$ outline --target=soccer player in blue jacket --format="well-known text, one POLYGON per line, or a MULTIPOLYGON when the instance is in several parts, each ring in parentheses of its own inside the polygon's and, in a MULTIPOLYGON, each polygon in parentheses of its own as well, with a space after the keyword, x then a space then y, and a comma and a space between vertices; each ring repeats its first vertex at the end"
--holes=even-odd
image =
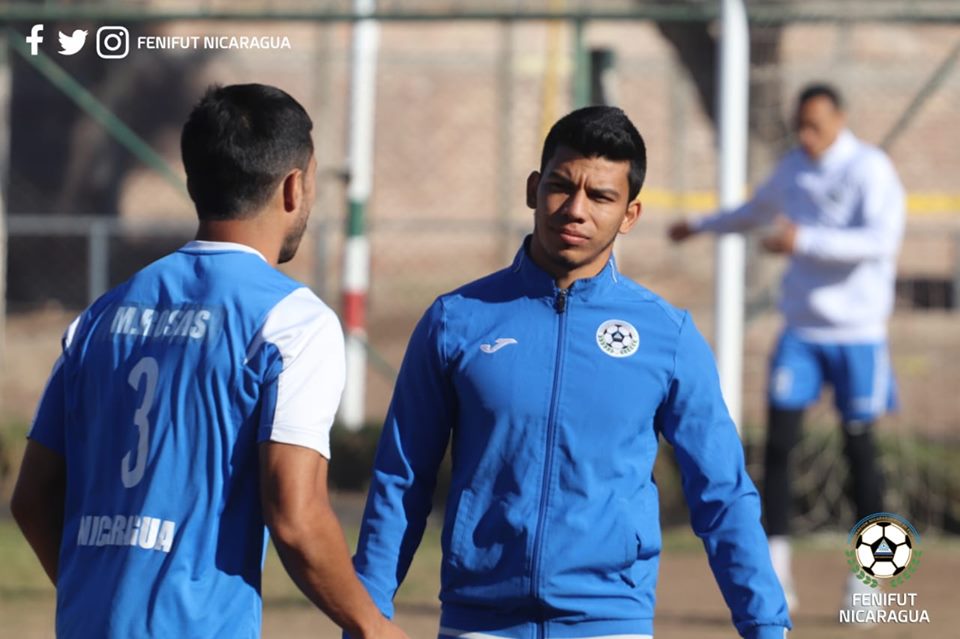
POLYGON ((188 188, 200 220, 196 241, 152 264, 93 303, 70 326, 32 426, 11 509, 57 591, 56 629, 58 637, 258 638, 261 625, 260 583, 267 525, 285 567, 302 591, 336 622, 358 636, 380 639, 405 639, 405 635, 383 617, 355 576, 341 529, 329 505, 326 486, 329 433, 344 384, 343 337, 335 314, 307 288, 274 268, 294 257, 316 194, 311 120, 300 104, 278 88, 252 84, 212 88, 193 110, 181 136, 188 188))
POLYGON ((381 437, 354 564, 376 603, 387 616, 424 530, 439 464, 449 443, 452 448, 452 478, 442 534, 441 638, 649 638, 653 635, 654 600, 661 541, 657 489, 652 473, 660 436, 675 446, 694 531, 703 541, 711 566, 741 636, 758 639, 782 638, 790 625, 784 595, 771 566, 756 489, 745 471, 741 443, 722 399, 713 356, 688 315, 619 273, 611 255, 616 236, 630 231, 642 213, 638 195, 645 174, 645 147, 640 135, 621 109, 589 106, 557 121, 545 139, 540 168, 527 178, 527 205, 534 210, 534 227, 511 266, 438 298, 417 325, 407 350, 381 437))

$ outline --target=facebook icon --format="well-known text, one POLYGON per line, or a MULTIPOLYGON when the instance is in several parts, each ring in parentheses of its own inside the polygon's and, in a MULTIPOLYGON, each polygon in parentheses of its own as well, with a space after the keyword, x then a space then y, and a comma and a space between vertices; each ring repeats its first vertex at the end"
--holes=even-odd
POLYGON ((31 55, 35 56, 38 55, 38 45, 43 42, 44 38, 40 35, 44 28, 42 24, 36 24, 32 26, 30 35, 25 38, 26 43, 30 45, 31 49, 31 55))

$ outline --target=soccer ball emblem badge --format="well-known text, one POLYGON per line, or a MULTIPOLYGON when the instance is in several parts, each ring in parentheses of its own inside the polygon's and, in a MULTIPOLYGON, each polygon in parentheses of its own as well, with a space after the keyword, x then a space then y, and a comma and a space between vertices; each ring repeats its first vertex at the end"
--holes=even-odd
POLYGON ((597 343, 601 350, 608 355, 619 358, 630 356, 637 350, 639 343, 639 336, 635 327, 626 321, 613 319, 603 322, 598 329, 596 336, 597 343))
POLYGON ((887 580, 889 586, 895 588, 909 580, 918 567, 923 552, 919 547, 920 537, 913 525, 901 516, 891 513, 876 513, 863 519, 852 529, 848 538, 847 563, 855 576, 873 589, 879 586, 879 580, 887 580))
POLYGON ((878 578, 886 579, 898 575, 909 565, 912 554, 912 541, 906 531, 894 521, 870 523, 860 534, 856 544, 856 555, 858 562, 865 572, 878 578))

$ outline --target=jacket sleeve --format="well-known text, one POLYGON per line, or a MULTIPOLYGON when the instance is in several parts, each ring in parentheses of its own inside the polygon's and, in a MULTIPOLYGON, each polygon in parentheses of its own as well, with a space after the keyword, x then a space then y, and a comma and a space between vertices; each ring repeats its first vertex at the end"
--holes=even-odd
POLYGON ((755 192, 751 199, 734 209, 719 212, 693 221, 692 226, 696 231, 706 231, 721 234, 735 232, 743 232, 765 225, 770 224, 781 211, 780 199, 782 176, 782 165, 780 165, 767 180, 755 192))
POLYGON ((408 569, 414 553, 420 542, 431 506, 438 469, 447 446, 456 411, 456 400, 446 372, 446 356, 443 343, 444 317, 442 300, 437 300, 427 311, 414 330, 403 361, 379 444, 354 562, 358 575, 379 608, 388 617, 392 617, 394 609, 392 600, 408 569))
POLYGON ((711 568, 741 636, 750 639, 782 639, 785 628, 791 627, 783 592, 771 564, 766 536, 760 521, 761 509, 758 493, 746 471, 741 443, 722 397, 716 367, 708 345, 693 324, 688 314, 684 314, 675 355, 674 372, 666 397, 657 414, 657 427, 675 450, 682 477, 682 486, 691 514, 692 527, 705 546, 711 568))
POLYGON ((905 201, 904 190, 892 165, 887 157, 878 153, 865 160, 860 168, 861 210, 857 225, 846 228, 803 226, 798 228, 795 246, 795 254, 811 257, 819 261, 853 264, 864 260, 894 258, 899 250, 905 222, 905 201))

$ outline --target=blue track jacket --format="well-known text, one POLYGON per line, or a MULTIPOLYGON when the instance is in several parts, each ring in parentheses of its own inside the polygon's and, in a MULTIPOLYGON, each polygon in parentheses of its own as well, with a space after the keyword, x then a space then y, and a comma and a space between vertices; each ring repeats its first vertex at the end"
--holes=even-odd
POLYGON ((576 281, 566 292, 521 249, 512 266, 438 298, 417 325, 406 353, 379 446, 355 560, 356 569, 382 612, 392 617, 394 597, 422 537, 439 465, 452 435, 452 478, 442 534, 441 602, 443 634, 483 633, 516 639, 571 638, 652 634, 656 583, 661 542, 657 488, 652 475, 660 435, 675 447, 694 530, 703 541, 711 566, 742 637, 781 639, 790 623, 783 594, 771 566, 757 492, 745 469, 741 443, 724 404, 711 351, 688 315, 618 273, 612 259, 596 277, 576 281))

